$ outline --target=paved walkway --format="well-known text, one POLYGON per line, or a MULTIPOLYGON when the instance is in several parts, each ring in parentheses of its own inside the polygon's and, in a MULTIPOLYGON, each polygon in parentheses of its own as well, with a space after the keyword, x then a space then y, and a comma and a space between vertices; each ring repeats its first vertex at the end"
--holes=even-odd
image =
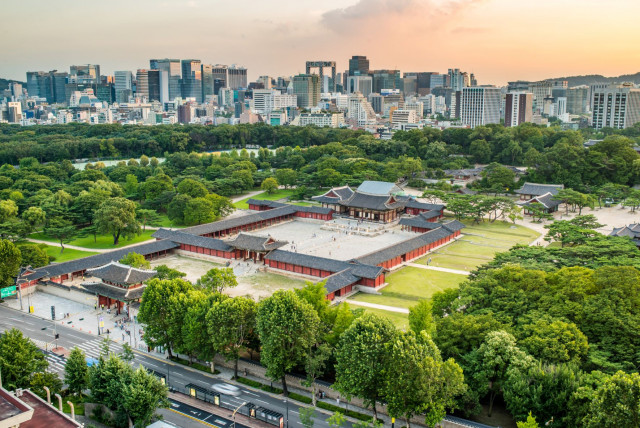
POLYGON ((466 271, 447 268, 418 264, 409 262, 411 263, 405 263, 404 265, 423 269, 432 270, 450 273, 464 275, 469 275, 470 273, 471 272, 466 271))
POLYGON ((409 314, 409 310, 405 308, 400 308, 366 302, 357 301, 348 299, 345 301, 350 304, 362 306, 372 308, 393 312, 409 314))
MULTIPOLYGON (((132 247, 145 244, 155 240, 153 238, 146 241, 131 244, 115 248, 101 249, 89 248, 72 245, 66 244, 64 246, 65 249, 72 249, 82 251, 100 253, 104 253, 113 251, 117 249, 122 249, 132 247)), ((60 244, 54 242, 29 238, 25 238, 29 241, 35 243, 41 243, 46 244, 50 246, 60 248, 60 244)))
POLYGON ((256 190, 258 191, 253 191, 242 195, 236 196, 230 199, 234 203, 235 203, 247 198, 250 198, 257 195, 266 192, 263 190, 256 190))

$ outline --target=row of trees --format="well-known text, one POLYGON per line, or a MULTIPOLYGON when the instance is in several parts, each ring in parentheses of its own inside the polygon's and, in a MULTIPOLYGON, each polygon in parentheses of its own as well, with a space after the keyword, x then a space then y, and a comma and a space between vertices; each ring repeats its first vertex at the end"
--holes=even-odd
POLYGON ((335 388, 347 397, 360 397, 376 412, 376 404, 385 401, 391 415, 408 419, 415 415, 425 415, 427 423, 432 426, 441 420, 446 410, 455 408, 455 398, 464 393, 466 387, 461 369, 452 359, 444 360, 428 333, 433 325, 430 309, 422 307, 411 310, 412 331, 401 332, 386 319, 357 310, 353 311, 345 303, 331 308, 325 298, 326 291, 323 284, 307 284, 304 288, 293 291, 279 291, 258 303, 247 297, 231 298, 221 293, 222 275, 215 275, 216 279, 203 278, 194 286, 180 279, 149 281, 143 296, 139 314, 140 321, 145 324, 145 341, 152 346, 164 346, 171 357, 175 351, 211 363, 217 353, 229 360, 234 360, 237 374, 237 360, 242 352, 258 352, 269 377, 282 383, 284 394, 288 391, 285 374, 293 372, 306 373, 308 385, 315 389, 315 379, 335 379, 335 388), (409 385, 412 392, 407 394, 409 385))

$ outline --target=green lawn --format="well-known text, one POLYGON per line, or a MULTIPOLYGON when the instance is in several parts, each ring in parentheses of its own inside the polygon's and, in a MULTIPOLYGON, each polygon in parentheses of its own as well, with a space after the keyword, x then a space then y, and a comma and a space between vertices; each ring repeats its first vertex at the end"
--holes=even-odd
POLYGON ((186 226, 177 225, 173 224, 173 221, 172 221, 168 218, 166 214, 161 214, 159 215, 160 219, 160 222, 158 223, 158 227, 169 228, 182 228, 186 226))
POLYGON ((248 199, 268 200, 273 201, 281 199, 290 197, 295 191, 291 189, 281 189, 272 194, 268 194, 267 191, 251 197, 243 199, 233 204, 238 209, 248 209, 249 207, 247 203, 248 199))
POLYGON ((460 283, 466 279, 465 275, 454 274, 450 273, 411 267, 405 267, 388 275, 385 280, 390 284, 379 291, 381 295, 362 293, 357 294, 351 299, 353 300, 378 304, 389 306, 408 308, 414 305, 421 299, 429 298, 435 293, 445 289, 457 287, 460 283))
MULTIPOLYGON (((113 237, 110 235, 98 235, 95 243, 92 235, 75 239, 66 244, 91 249, 113 249, 122 247, 128 245, 139 243, 153 239, 151 235, 156 231, 148 229, 147 230, 129 240, 122 238, 119 241, 118 245, 114 246, 113 243, 113 237)), ((41 232, 30 235, 31 238, 50 242, 57 243, 55 239, 47 236, 41 232)))
POLYGON ((365 308, 360 306, 354 305, 350 305, 351 309, 356 309, 361 308, 365 309, 365 313, 372 313, 389 319, 394 325, 400 329, 404 330, 408 330, 409 326, 408 318, 408 314, 401 313, 372 308, 365 308))
POLYGON ((55 258, 55 260, 50 260, 59 263, 73 260, 97 254, 99 254, 95 252, 90 252, 77 250, 73 249, 65 248, 63 253, 60 255, 60 247, 52 246, 48 245, 45 250, 50 258, 55 258))
POLYGON ((478 225, 466 220, 467 227, 462 230, 463 236, 456 241, 416 261, 416 263, 426 264, 430 258, 432 266, 469 271, 492 260, 496 253, 507 251, 516 244, 529 244, 539 236, 537 232, 522 226, 497 221, 493 223, 485 222, 478 225))

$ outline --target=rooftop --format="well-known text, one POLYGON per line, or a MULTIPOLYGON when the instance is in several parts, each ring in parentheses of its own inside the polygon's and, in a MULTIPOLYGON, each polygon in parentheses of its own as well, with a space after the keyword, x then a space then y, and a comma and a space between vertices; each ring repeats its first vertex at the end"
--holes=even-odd
POLYGON ((122 264, 116 261, 112 261, 107 264, 96 268, 87 269, 87 274, 110 282, 121 284, 139 284, 155 276, 157 272, 154 270, 147 270, 135 268, 131 266, 122 264))
POLYGON ((60 412, 29 390, 18 390, 12 393, 0 387, 0 427, 8 427, 19 426, 23 428, 69 428, 82 427, 83 425, 71 419, 71 418, 60 412))
POLYGON ((360 193, 364 193, 370 195, 389 195, 393 193, 402 192, 402 190, 395 183, 378 181, 365 181, 355 190, 360 193))

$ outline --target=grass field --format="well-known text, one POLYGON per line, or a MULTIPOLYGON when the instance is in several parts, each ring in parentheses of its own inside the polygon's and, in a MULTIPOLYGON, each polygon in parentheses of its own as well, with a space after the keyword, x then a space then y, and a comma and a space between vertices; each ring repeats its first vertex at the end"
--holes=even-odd
POLYGON ((537 232, 522 226, 499 222, 491 223, 487 222, 477 225, 470 222, 464 222, 468 225, 462 230, 463 236, 459 240, 444 247, 416 261, 416 263, 425 264, 431 259, 430 265, 438 267, 469 271, 492 260, 497 253, 506 251, 517 244, 529 244, 539 236, 537 232))
MULTIPOLYGON (((113 243, 113 237, 110 235, 98 235, 95 243, 93 236, 80 237, 66 244, 91 249, 113 249, 153 239, 151 235, 156 231, 147 229, 146 231, 128 240, 123 238, 120 239, 118 245, 114 246, 113 243)), ((30 238, 56 243, 57 241, 53 238, 47 236, 41 232, 30 235, 30 238)))
POLYGON ((354 296, 352 300, 379 304, 389 306, 408 308, 414 305, 421 299, 429 298, 435 293, 445 289, 457 287, 460 283, 466 279, 465 275, 454 274, 450 273, 424 269, 413 267, 405 267, 386 276, 386 281, 390 284, 379 291, 381 295, 363 293, 359 293, 354 296))
POLYGON ((63 253, 60 255, 60 247, 48 245, 45 249, 46 253, 51 257, 55 258, 54 262, 59 263, 69 261, 97 254, 99 254, 95 252, 90 252, 77 250, 73 249, 65 248, 63 253))
POLYGON ((389 319, 394 325, 400 329, 404 330, 408 330, 409 326, 408 318, 408 314, 401 313, 388 311, 383 310, 374 308, 365 308, 360 306, 354 305, 350 305, 351 309, 356 309, 361 308, 365 310, 365 313, 372 313, 389 319))
POLYGON ((173 224, 173 222, 168 218, 166 214, 160 214, 160 222, 158 223, 158 227, 171 228, 182 228, 186 226, 177 225, 173 224))
POLYGON ((248 199, 269 200, 273 201, 289 197, 293 194, 294 191, 290 189, 281 189, 271 195, 266 192, 261 193, 250 198, 245 198, 233 204, 238 209, 248 209, 249 207, 247 203, 248 199))

